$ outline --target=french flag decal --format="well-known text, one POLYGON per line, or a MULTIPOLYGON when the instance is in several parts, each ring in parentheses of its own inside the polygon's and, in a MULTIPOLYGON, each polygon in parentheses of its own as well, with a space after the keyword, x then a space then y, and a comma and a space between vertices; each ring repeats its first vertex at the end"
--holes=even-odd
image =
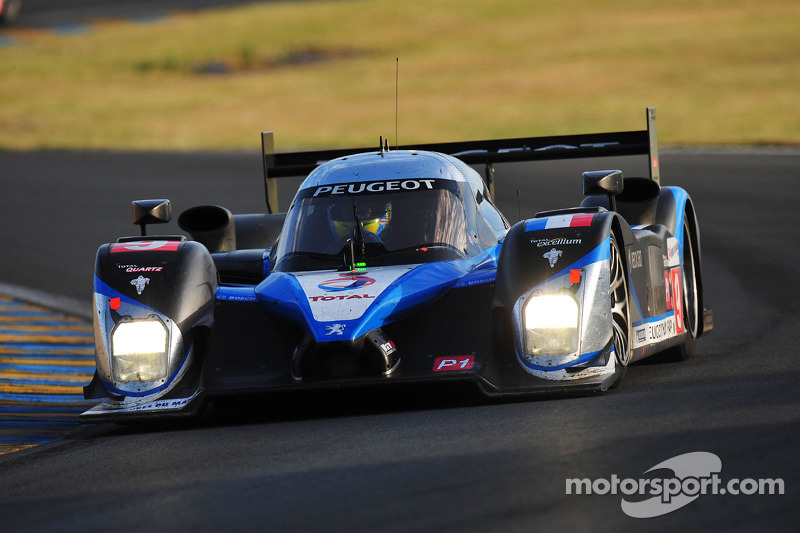
POLYGON ((588 214, 573 214, 559 215, 543 218, 529 220, 526 224, 525 232, 549 229, 567 228, 576 227, 586 227, 591 226, 595 214, 590 213, 588 214))

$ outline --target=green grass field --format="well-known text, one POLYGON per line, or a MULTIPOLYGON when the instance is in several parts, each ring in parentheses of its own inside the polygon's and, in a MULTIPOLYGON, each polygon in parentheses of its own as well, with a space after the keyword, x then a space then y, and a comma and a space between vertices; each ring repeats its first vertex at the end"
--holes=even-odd
POLYGON ((375 144, 379 136, 395 138, 395 75, 399 57, 398 137, 401 144, 534 135, 550 135, 644 128, 645 107, 657 106, 662 145, 800 144, 800 3, 795 0, 608 0, 523 1, 463 0, 385 2, 345 1, 272 3, 173 15, 147 25, 118 21, 95 21, 90 32, 70 36, 7 30, 17 45, 0 47, 0 149, 258 149, 262 130, 275 130, 277 150, 375 144))

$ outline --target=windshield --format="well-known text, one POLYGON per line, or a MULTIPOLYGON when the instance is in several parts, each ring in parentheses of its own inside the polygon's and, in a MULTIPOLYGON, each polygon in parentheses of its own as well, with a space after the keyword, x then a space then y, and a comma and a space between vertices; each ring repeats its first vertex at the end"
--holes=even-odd
POLYGON ((464 209, 457 184, 450 180, 416 179, 313 187, 300 191, 288 213, 276 251, 274 269, 280 271, 302 271, 353 267, 356 262, 371 266, 421 263, 464 258, 468 252, 464 209))

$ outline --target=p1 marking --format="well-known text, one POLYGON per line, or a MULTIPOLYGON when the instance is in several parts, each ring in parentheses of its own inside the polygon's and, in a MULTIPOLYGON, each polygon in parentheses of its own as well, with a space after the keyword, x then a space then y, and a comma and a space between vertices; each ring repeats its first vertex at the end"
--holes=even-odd
POLYGON ((467 370, 473 368, 474 364, 474 356, 468 356, 439 357, 434 361, 433 370, 435 372, 461 370, 467 370))

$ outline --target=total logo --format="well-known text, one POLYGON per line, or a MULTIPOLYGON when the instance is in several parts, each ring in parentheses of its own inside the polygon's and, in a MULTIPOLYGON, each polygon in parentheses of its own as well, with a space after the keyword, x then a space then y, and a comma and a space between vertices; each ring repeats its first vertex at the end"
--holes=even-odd
POLYGON ((343 275, 341 277, 325 281, 318 285, 319 288, 328 291, 342 291, 358 289, 371 285, 375 283, 375 279, 364 276, 343 275))

